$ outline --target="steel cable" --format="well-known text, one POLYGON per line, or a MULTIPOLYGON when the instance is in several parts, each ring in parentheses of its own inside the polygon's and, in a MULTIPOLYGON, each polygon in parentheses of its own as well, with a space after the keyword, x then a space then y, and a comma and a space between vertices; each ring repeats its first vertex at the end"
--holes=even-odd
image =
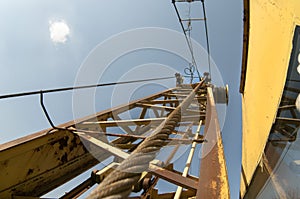
POLYGON ((103 83, 99 84, 88 85, 72 87, 68 87, 53 89, 43 90, 26 92, 18 93, 3 95, 0 96, 0 99, 12 98, 26 96, 41 94, 47 93, 60 92, 72 90, 83 89, 93 88, 98 87, 109 86, 123 84, 135 83, 142 82, 152 81, 168 79, 175 78, 175 76, 172 76, 168 77, 163 77, 147 79, 135 80, 120 82, 103 83))
POLYGON ((204 19, 205 27, 206 41, 207 49, 208 59, 208 63, 209 71, 210 79, 212 78, 211 75, 211 67, 210 52, 209 37, 208 32, 208 28, 207 21, 206 12, 204 0, 201 0, 202 4, 203 13, 204 17, 205 21, 204 19))
POLYGON ((199 81, 201 81, 200 77, 201 77, 194 55, 193 49, 186 33, 185 29, 183 25, 182 20, 180 16, 179 12, 175 3, 175 0, 172 0, 172 3, 174 7, 176 14, 181 26, 183 32, 188 46, 189 50, 191 54, 192 62, 192 64, 194 64, 197 74, 199 78, 199 81))
POLYGON ((88 199, 104 198, 105 199, 116 199, 127 198, 131 192, 133 185, 137 183, 141 176, 141 173, 148 170, 149 164, 155 157, 157 153, 161 148, 167 144, 166 140, 180 121, 182 112, 187 109, 194 97, 196 93, 204 83, 203 79, 194 89, 173 112, 169 115, 167 119, 155 129, 153 134, 145 139, 130 155, 130 156, 121 163, 118 168, 117 168, 104 179, 100 184, 88 197, 88 199))

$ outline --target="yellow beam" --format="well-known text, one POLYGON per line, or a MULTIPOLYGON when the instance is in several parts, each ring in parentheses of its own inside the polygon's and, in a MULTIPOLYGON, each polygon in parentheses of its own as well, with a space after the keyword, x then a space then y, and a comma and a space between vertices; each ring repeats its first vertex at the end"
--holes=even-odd
POLYGON ((245 0, 244 4, 246 12, 244 30, 244 40, 243 61, 241 86, 242 98, 243 120, 242 157, 241 196, 243 197, 247 187, 250 183, 256 168, 260 161, 273 123, 276 118, 277 111, 281 98, 287 74, 292 47, 293 38, 296 25, 300 23, 300 0, 245 0), (246 14, 249 10, 249 15, 246 14))

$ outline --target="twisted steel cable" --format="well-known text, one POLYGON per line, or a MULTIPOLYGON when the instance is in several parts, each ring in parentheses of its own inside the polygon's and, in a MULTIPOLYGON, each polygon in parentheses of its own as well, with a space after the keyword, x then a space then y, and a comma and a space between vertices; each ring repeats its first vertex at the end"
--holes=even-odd
POLYGON ((131 153, 129 157, 122 162, 115 170, 108 175, 92 193, 88 197, 88 199, 104 198, 105 199, 116 199, 127 198, 131 192, 133 185, 137 183, 141 176, 141 173, 148 170, 149 164, 155 157, 157 153, 161 148, 167 144, 166 141, 174 129, 178 122, 180 122, 181 118, 182 111, 186 110, 195 96, 195 94, 204 83, 204 80, 202 80, 185 99, 169 116, 164 122, 157 127, 152 135, 148 137, 131 153))

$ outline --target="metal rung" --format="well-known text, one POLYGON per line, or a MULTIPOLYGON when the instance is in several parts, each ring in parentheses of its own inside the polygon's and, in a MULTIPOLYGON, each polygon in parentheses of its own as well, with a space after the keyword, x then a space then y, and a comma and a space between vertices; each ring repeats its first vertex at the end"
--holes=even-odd
POLYGON ((207 19, 204 18, 191 18, 187 19, 181 19, 181 21, 203 21, 207 19))

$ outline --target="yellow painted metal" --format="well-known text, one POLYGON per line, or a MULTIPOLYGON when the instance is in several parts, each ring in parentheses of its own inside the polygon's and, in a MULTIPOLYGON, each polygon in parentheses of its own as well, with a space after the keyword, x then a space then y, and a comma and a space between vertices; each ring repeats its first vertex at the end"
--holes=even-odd
POLYGON ((243 126, 242 163, 241 188, 241 197, 245 194, 246 188, 249 184, 252 178, 254 172, 261 159, 264 148, 273 122, 276 116, 278 106, 280 102, 286 78, 290 57, 295 26, 300 24, 300 0, 252 0, 247 2, 249 3, 249 28, 248 49, 246 64, 246 69, 242 75, 245 79, 245 84, 241 86, 244 88, 242 92, 243 126))
MULTIPOLYGON (((0 198, 11 198, 12 195, 18 195, 23 197, 28 196, 38 196, 42 195, 73 178, 80 174, 99 162, 93 157, 85 148, 78 136, 67 131, 63 130, 58 130, 51 133, 44 131, 31 135, 25 137, 0 146, 0 177, 1 181, 0 186, 0 198)), ((99 150, 98 157, 103 160, 110 156, 104 150, 99 150)))

